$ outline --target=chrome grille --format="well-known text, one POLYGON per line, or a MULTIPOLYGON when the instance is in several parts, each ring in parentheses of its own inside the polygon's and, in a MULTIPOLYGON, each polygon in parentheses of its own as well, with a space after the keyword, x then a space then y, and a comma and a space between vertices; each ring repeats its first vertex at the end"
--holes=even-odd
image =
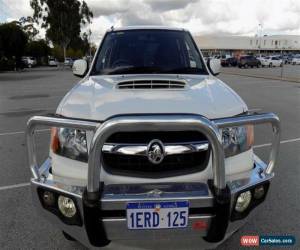
POLYGON ((126 81, 120 82, 117 84, 117 88, 120 89, 181 89, 185 88, 186 83, 184 81, 164 80, 137 80, 135 81, 126 81))
POLYGON ((205 169, 208 162, 210 151, 210 146, 205 136, 199 132, 189 131, 181 131, 153 132, 146 131, 144 132, 119 132, 110 136, 102 148, 103 161, 103 165, 107 172, 118 175, 135 176, 149 178, 159 178, 186 174, 201 171, 205 169), (149 143, 154 140, 158 140, 162 142, 164 147, 164 159, 159 164, 154 164, 148 160, 148 149, 149 143))

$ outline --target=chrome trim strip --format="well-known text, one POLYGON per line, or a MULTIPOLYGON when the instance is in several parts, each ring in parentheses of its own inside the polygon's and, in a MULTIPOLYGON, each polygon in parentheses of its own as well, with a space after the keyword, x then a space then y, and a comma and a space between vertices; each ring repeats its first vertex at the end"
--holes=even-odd
MULTIPOLYGON (((102 152, 107 153, 115 154, 130 155, 136 155, 147 156, 147 149, 148 145, 144 144, 121 144, 113 143, 111 144, 104 144, 102 148, 102 152)), ((209 146, 208 141, 204 141, 202 142, 180 143, 174 143, 164 144, 165 157, 167 155, 182 154, 199 152, 208 150, 209 146)))
POLYGON ((103 210, 121 210, 125 209, 128 202, 151 201, 168 201, 189 200, 189 207, 212 207, 213 205, 214 197, 206 183, 195 183, 174 183, 140 184, 117 184, 105 185, 102 193, 101 202, 101 206, 103 210))
POLYGON ((184 201, 188 200, 189 202, 189 207, 191 208, 208 207, 213 207, 214 201, 214 197, 212 196, 202 197, 198 196, 196 197, 188 196, 188 194, 179 194, 178 196, 170 197, 167 196, 163 197, 154 198, 154 197, 149 198, 147 195, 134 197, 130 198, 131 197, 123 198, 117 198, 117 197, 109 199, 105 197, 101 199, 101 206, 103 210, 120 210, 125 209, 127 203, 130 202, 151 201, 151 202, 168 201, 184 201))

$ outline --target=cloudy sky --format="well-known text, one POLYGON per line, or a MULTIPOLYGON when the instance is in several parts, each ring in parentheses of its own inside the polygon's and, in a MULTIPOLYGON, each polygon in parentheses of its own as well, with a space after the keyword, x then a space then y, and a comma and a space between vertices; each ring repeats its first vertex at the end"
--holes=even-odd
MULTIPOLYGON (((222 34, 231 35, 248 35, 253 36, 261 31, 259 27, 260 22, 263 27, 263 34, 289 34, 300 35, 300 0, 86 0, 94 15, 93 22, 90 27, 93 33, 92 40, 97 43, 101 38, 106 29, 112 26, 143 25, 164 25, 187 28, 195 34, 211 34, 218 35, 222 34)), ((32 14, 28 0, 0 0, 0 22, 7 21, 32 14)))

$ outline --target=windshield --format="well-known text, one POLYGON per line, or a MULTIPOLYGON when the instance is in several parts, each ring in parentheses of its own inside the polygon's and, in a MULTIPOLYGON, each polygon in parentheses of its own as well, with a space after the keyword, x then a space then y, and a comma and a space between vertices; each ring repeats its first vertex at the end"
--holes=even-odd
POLYGON ((208 74, 198 50, 189 33, 184 31, 154 30, 130 30, 126 31, 122 31, 110 32, 106 35, 99 51, 91 75, 119 74, 143 74, 147 73, 178 74, 208 74))

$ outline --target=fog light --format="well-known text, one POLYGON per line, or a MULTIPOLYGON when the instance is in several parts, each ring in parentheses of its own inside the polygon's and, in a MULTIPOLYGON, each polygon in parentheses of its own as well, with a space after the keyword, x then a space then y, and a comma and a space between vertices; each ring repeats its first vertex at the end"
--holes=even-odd
POLYGON ((259 186, 254 189, 254 193, 253 195, 255 199, 261 199, 264 195, 265 193, 264 186, 259 186))
POLYGON ((60 195, 58 199, 58 206, 60 211, 64 216, 69 218, 73 217, 76 213, 76 208, 75 204, 72 199, 68 198, 69 197, 62 196, 60 195))
POLYGON ((248 207, 251 201, 251 192, 249 191, 248 191, 241 193, 238 197, 236 203, 235 210, 240 213, 245 211, 248 207))
POLYGON ((48 191, 44 191, 43 194, 42 198, 43 198, 44 205, 49 206, 53 206, 55 203, 55 196, 52 192, 48 191))

